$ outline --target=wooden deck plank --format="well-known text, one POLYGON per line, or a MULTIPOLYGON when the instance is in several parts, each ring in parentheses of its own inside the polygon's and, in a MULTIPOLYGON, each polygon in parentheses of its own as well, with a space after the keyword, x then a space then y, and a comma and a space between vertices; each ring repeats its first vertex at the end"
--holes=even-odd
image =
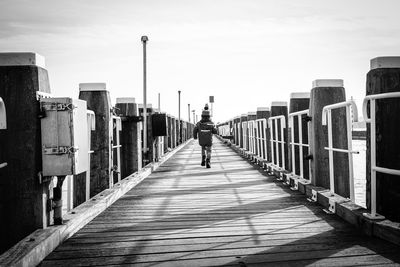
POLYGON ((42 266, 106 266, 123 265, 148 266, 284 266, 313 265, 335 266, 378 265, 400 265, 400 248, 390 243, 363 235, 360 231, 335 216, 325 214, 318 205, 306 201, 304 195, 291 191, 261 171, 254 168, 228 148, 217 141, 213 149, 212 169, 199 166, 200 154, 199 147, 193 142, 183 149, 135 188, 130 191, 58 248, 42 262, 42 266))

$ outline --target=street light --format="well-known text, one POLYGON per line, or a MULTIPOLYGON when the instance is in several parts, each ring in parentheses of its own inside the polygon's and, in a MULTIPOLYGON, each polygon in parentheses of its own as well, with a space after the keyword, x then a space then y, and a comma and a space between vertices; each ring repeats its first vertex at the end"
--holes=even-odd
POLYGON ((148 40, 148 36, 143 36, 142 35, 141 40, 143 44, 143 151, 146 155, 147 151, 147 94, 147 90, 146 85, 147 87, 146 80, 146 45, 148 40))
POLYGON ((188 121, 190 124, 190 102, 188 105, 188 121))
POLYGON ((158 109, 161 114, 160 103, 160 93, 158 93, 158 109))
POLYGON ((195 118, 195 110, 192 110, 193 116, 193 124, 195 124, 196 123, 195 118))
POLYGON ((181 96, 181 92, 179 89, 178 94, 178 126, 179 140, 179 144, 181 144, 181 120, 180 116, 181 104, 181 99, 180 101, 181 96))

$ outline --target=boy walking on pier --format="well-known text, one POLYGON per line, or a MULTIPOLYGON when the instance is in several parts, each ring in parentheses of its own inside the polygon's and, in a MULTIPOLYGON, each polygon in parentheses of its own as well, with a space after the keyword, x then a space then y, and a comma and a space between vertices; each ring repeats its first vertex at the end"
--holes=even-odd
POLYGON ((211 158, 212 136, 217 133, 214 123, 210 120, 210 112, 208 109, 208 105, 206 104, 204 109, 201 115, 201 119, 194 128, 193 133, 194 139, 199 139, 199 144, 201 148, 202 157, 201 166, 206 166, 207 168, 211 168, 210 162, 211 158))

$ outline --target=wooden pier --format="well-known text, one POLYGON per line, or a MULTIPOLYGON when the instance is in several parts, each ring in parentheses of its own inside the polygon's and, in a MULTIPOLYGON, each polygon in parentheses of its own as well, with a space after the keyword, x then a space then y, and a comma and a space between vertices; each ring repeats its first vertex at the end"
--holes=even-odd
POLYGON ((300 266, 308 265, 323 266, 353 266, 358 265, 381 266, 385 265, 400 266, 400 248, 392 243, 366 235, 335 215, 327 215, 318 204, 307 201, 305 195, 297 191, 292 191, 256 165, 251 164, 215 138, 213 150, 212 169, 207 169, 200 166, 200 146, 193 140, 149 176, 60 246, 42 262, 40 266, 110 266, 119 265, 152 266, 300 266))

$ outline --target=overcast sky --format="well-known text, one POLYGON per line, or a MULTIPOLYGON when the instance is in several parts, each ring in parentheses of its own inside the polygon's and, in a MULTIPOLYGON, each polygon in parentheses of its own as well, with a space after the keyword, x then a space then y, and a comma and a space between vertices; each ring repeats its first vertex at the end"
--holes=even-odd
POLYGON ((148 101, 157 107, 157 95, 161 92, 161 110, 176 116, 178 112, 178 90, 182 90, 182 117, 187 120, 187 103, 199 113, 211 94, 215 96, 214 121, 221 122, 237 115, 270 105, 271 101, 289 101, 290 92, 309 92, 313 80, 327 78, 344 79, 347 99, 352 96, 360 103, 365 94, 365 82, 370 59, 379 56, 400 56, 400 30, 399 1, 338 0, 334 1, 308 0, 277 1, 227 0, 178 1, 174 0, 147 1, 119 0, 64 1, 48 0, 0 0, 0 51, 33 51, 45 56, 52 93, 57 96, 78 97, 78 84, 82 82, 106 82, 114 105, 116 97, 135 97, 138 102, 142 102, 142 45, 140 39, 141 35, 148 35, 148 101))

